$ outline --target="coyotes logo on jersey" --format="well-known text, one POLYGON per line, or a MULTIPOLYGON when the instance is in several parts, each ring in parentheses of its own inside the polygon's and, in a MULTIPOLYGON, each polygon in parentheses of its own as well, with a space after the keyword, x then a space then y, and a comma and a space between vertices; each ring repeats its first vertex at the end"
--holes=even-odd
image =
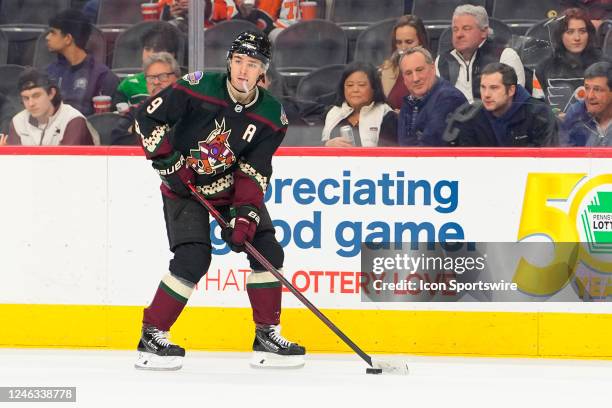
POLYGON ((225 119, 220 123, 215 119, 216 128, 211 131, 206 140, 198 143, 198 149, 190 149, 190 155, 187 159, 187 164, 199 174, 206 174, 210 175, 218 172, 222 172, 229 167, 235 162, 235 156, 230 148, 228 140, 232 130, 225 130, 225 119))

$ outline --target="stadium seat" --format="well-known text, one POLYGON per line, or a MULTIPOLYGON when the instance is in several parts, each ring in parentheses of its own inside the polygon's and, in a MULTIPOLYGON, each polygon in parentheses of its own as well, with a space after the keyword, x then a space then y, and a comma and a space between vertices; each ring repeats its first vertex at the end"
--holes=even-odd
POLYGON ((27 66, 32 64, 36 41, 40 35, 48 29, 48 25, 36 24, 6 24, 0 25, 0 29, 8 40, 8 44, 7 63, 27 66))
POLYGON ((273 56, 274 65, 280 74, 285 76, 287 84, 290 90, 295 90, 300 79, 313 69, 332 64, 345 64, 347 60, 347 54, 348 40, 343 30, 332 22, 324 20, 311 20, 299 22, 281 31, 275 40, 273 56))
POLYGON ((284 96, 289 94, 285 81, 284 77, 278 72, 271 63, 266 74, 270 82, 268 86, 268 90, 271 94, 277 98, 280 98, 284 96))
POLYGON ((232 42, 238 34, 244 31, 259 31, 253 23, 243 20, 228 20, 215 25, 205 30, 204 39, 205 44, 204 51, 204 60, 206 69, 216 71, 225 70, 226 66, 227 53, 230 47, 232 42))
POLYGON ((555 20, 545 19, 534 24, 528 29, 524 36, 520 37, 514 47, 517 51, 524 65, 533 69, 542 61, 552 55, 555 42, 553 37, 557 22, 555 20))
POLYGON ((609 59, 612 58, 612 30, 609 30, 605 37, 604 42, 605 43, 602 45, 603 55, 609 59))
MULTIPOLYGON (((96 25, 104 34, 107 45, 106 47, 110 54, 115 50, 115 45, 120 35, 130 28, 130 27, 143 21, 141 12, 140 3, 150 2, 153 0, 100 0, 96 23, 96 25)), ((109 55, 106 62, 107 66, 112 66, 114 59, 113 55, 109 55)))
POLYGON ((87 117, 87 119, 90 123, 96 130, 100 137, 100 145, 110 145, 111 141, 111 133, 120 117, 117 113, 108 112, 108 113, 95 114, 87 117))
POLYGON ((517 52, 524 66, 533 69, 542 61, 553 55, 553 48, 550 43, 547 41, 525 36, 526 37, 519 37, 520 41, 516 42, 513 47, 517 52))
POLYGON ((70 7, 70 0, 14 0, 10 1, 6 0, 0 3, 0 24, 34 24, 47 25, 50 18, 62 10, 70 7))
POLYGON ((391 35, 393 28, 397 21, 397 18, 390 18, 369 26, 366 30, 361 33, 357 39, 354 60, 368 62, 378 66, 391 54, 391 35))
POLYGON ((485 7, 486 3, 485 0, 414 0, 411 14, 419 16, 425 23, 444 22, 449 26, 452 19, 453 11, 458 5, 469 4, 479 5, 485 7))
POLYGON ((558 0, 494 0, 491 16, 507 23, 515 33, 523 35, 530 26, 534 23, 544 19, 549 19, 557 17, 561 12, 563 8, 558 0))
POLYGON ((177 31, 179 35, 179 39, 177 61, 183 61, 185 48, 184 43, 184 37, 177 28, 166 22, 160 21, 147 21, 132 26, 118 36, 115 44, 111 66, 113 69, 120 68, 138 68, 142 66, 142 49, 141 38, 147 31, 158 25, 166 25, 177 31))
POLYGON ((96 24, 106 26, 131 25, 139 23, 143 21, 142 17, 140 4, 150 2, 150 0, 100 0, 100 4, 98 12, 96 24))
POLYGON ((335 0, 331 3, 330 16, 330 20, 334 22, 344 30, 346 34, 348 43, 348 51, 347 56, 349 61, 353 60, 356 47, 356 43, 358 38, 370 25, 382 20, 400 16, 404 14, 404 0, 335 0))
POLYGON ((17 80, 19 76, 23 71, 25 67, 17 65, 0 65, 0 133, 8 133, 10 122, 13 116, 22 110, 23 110, 20 94, 17 88, 17 80))
POLYGON ((608 32, 612 30, 612 20, 604 20, 600 26, 597 30, 597 44, 599 44, 603 47, 605 43, 605 38, 608 33, 608 32))
MULTIPOLYGON (((92 31, 86 47, 88 53, 94 56, 95 60, 106 65, 107 50, 106 49, 106 42, 103 34, 101 30, 94 26, 92 26, 92 31)), ((56 55, 50 52, 47 47, 46 38, 46 33, 42 33, 37 39, 32 65, 39 68, 43 68, 55 61, 56 55)))
POLYGON ((555 43, 554 38, 554 32, 557 26, 558 22, 555 20, 548 19, 544 19, 531 25, 526 31, 525 36, 535 39, 549 42, 551 45, 555 43))
POLYGON ((19 99, 12 98, 8 98, 0 92, 0 133, 8 134, 11 121, 14 115, 23 110, 23 106, 19 99))
POLYGON ((323 20, 312 20, 299 22, 283 30, 278 36, 274 44, 274 51, 273 58, 277 69, 280 73, 292 70, 310 71, 321 66, 332 64, 344 64, 346 60, 346 52, 347 42, 346 37, 341 28, 331 22, 323 20))
POLYGON ((331 5, 330 20, 341 26, 348 24, 364 24, 368 25, 378 21, 394 17, 398 17, 404 14, 404 0, 379 0, 375 1, 369 0, 334 0, 331 5))
POLYGON ((7 63, 8 53, 8 49, 9 43, 8 39, 6 35, 3 31, 0 31, 0 65, 3 65, 7 63))
POLYGON ((20 99, 20 94, 17 88, 17 79, 25 69, 25 67, 20 65, 10 64, 5 65, 0 65, 0 93, 4 95, 8 99, 13 102, 20 99))
POLYGON ((319 96, 331 93, 336 91, 341 75, 345 68, 345 64, 335 64, 319 68, 309 73, 304 77, 300 81, 297 88, 296 97, 299 99, 314 101, 319 96))

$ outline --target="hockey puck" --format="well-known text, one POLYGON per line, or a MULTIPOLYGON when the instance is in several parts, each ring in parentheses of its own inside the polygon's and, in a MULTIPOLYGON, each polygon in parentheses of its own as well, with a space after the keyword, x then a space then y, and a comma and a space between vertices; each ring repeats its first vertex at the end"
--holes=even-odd
POLYGON ((379 368, 375 368, 369 367, 366 369, 366 373, 369 374, 382 374, 383 370, 379 368))

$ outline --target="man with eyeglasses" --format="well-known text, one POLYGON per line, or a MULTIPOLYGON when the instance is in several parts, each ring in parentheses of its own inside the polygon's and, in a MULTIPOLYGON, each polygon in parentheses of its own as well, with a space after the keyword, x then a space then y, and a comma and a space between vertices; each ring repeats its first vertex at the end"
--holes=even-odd
MULTIPOLYGON (((180 68, 174 57, 168 52, 150 53, 145 59, 143 67, 147 93, 152 97, 156 95, 165 88, 175 83, 180 76, 180 68)), ((140 145, 140 137, 135 134, 133 127, 136 112, 141 108, 142 103, 131 106, 127 112, 124 112, 111 133, 111 145, 140 145)))
POLYGON ((146 86, 150 96, 154 96, 167 87, 175 82, 180 76, 180 69, 175 59, 169 54, 165 52, 153 54, 147 59, 144 66, 145 74, 146 86))
POLYGON ((571 146, 612 146, 612 64, 606 61, 593 64, 585 70, 584 78, 585 97, 583 101, 579 101, 570 106, 562 123, 562 132, 565 143, 571 146))
MULTIPOLYGON (((180 42, 179 37, 179 31, 168 23, 162 22, 157 22, 151 29, 145 32, 141 38, 142 50, 142 59, 143 65, 151 54, 165 52, 169 53, 176 59, 180 42)), ((141 72, 123 79, 118 86, 117 90, 113 103, 119 107, 123 106, 127 103, 129 106, 136 105, 146 100, 152 94, 147 89, 146 81, 144 77, 145 73, 141 72)))
MULTIPOLYGON (((208 211, 192 198, 188 184, 193 184, 232 225, 222 231, 222 236, 232 251, 244 252, 246 242, 250 242, 277 270, 283 267, 284 251, 275 237, 275 229, 264 204, 264 194, 272 174, 272 157, 285 136, 288 120, 281 104, 267 91, 257 85, 267 71, 271 57, 271 43, 265 34, 246 31, 236 37, 227 53, 227 73, 195 72, 186 75, 151 99, 138 111, 134 127, 141 140, 145 153, 162 180, 161 186, 167 232, 173 257, 168 272, 162 279, 151 303, 144 311, 142 329, 135 366, 140 369, 175 370, 181 368, 185 349, 169 341, 168 332, 183 310, 196 285, 208 270, 212 254, 210 217, 208 211)), ((246 290, 252 307, 255 332, 251 365, 259 367, 300 367, 304 365, 305 348, 284 338, 280 332, 281 297, 282 293, 281 283, 254 258, 248 254, 251 271, 246 280, 246 290)), ((211 335, 216 335, 214 328, 206 328, 211 335)))

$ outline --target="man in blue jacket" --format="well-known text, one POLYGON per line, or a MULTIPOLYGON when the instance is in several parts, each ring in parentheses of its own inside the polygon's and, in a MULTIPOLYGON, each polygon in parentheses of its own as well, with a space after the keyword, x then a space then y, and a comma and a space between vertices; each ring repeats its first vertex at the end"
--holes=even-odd
POLYGON ((590 66, 585 72, 584 84, 586 96, 584 101, 577 102, 569 108, 562 126, 564 138, 569 146, 612 146, 612 102, 612 64, 608 62, 599 62, 590 66))
POLYGON ((400 59, 400 68, 403 79, 409 94, 405 97, 400 111, 398 127, 398 141, 401 146, 441 146, 446 145, 442 138, 446 125, 447 117, 457 108, 468 101, 460 91, 447 81, 436 76, 434 61, 429 51, 421 47, 417 47, 408 50, 400 59))
MULTIPOLYGON (((532 98, 526 90, 517 83, 517 75, 512 67, 503 63, 495 62, 489 64, 483 69, 480 86, 482 102, 469 107, 473 112, 465 115, 467 120, 458 122, 456 126, 458 130, 454 134, 456 143, 461 146, 468 146, 491 147, 497 146, 514 147, 535 147, 558 146, 558 127, 555 116, 549 106, 539 100, 532 98)), ((445 140, 451 139, 446 135, 445 140)))

